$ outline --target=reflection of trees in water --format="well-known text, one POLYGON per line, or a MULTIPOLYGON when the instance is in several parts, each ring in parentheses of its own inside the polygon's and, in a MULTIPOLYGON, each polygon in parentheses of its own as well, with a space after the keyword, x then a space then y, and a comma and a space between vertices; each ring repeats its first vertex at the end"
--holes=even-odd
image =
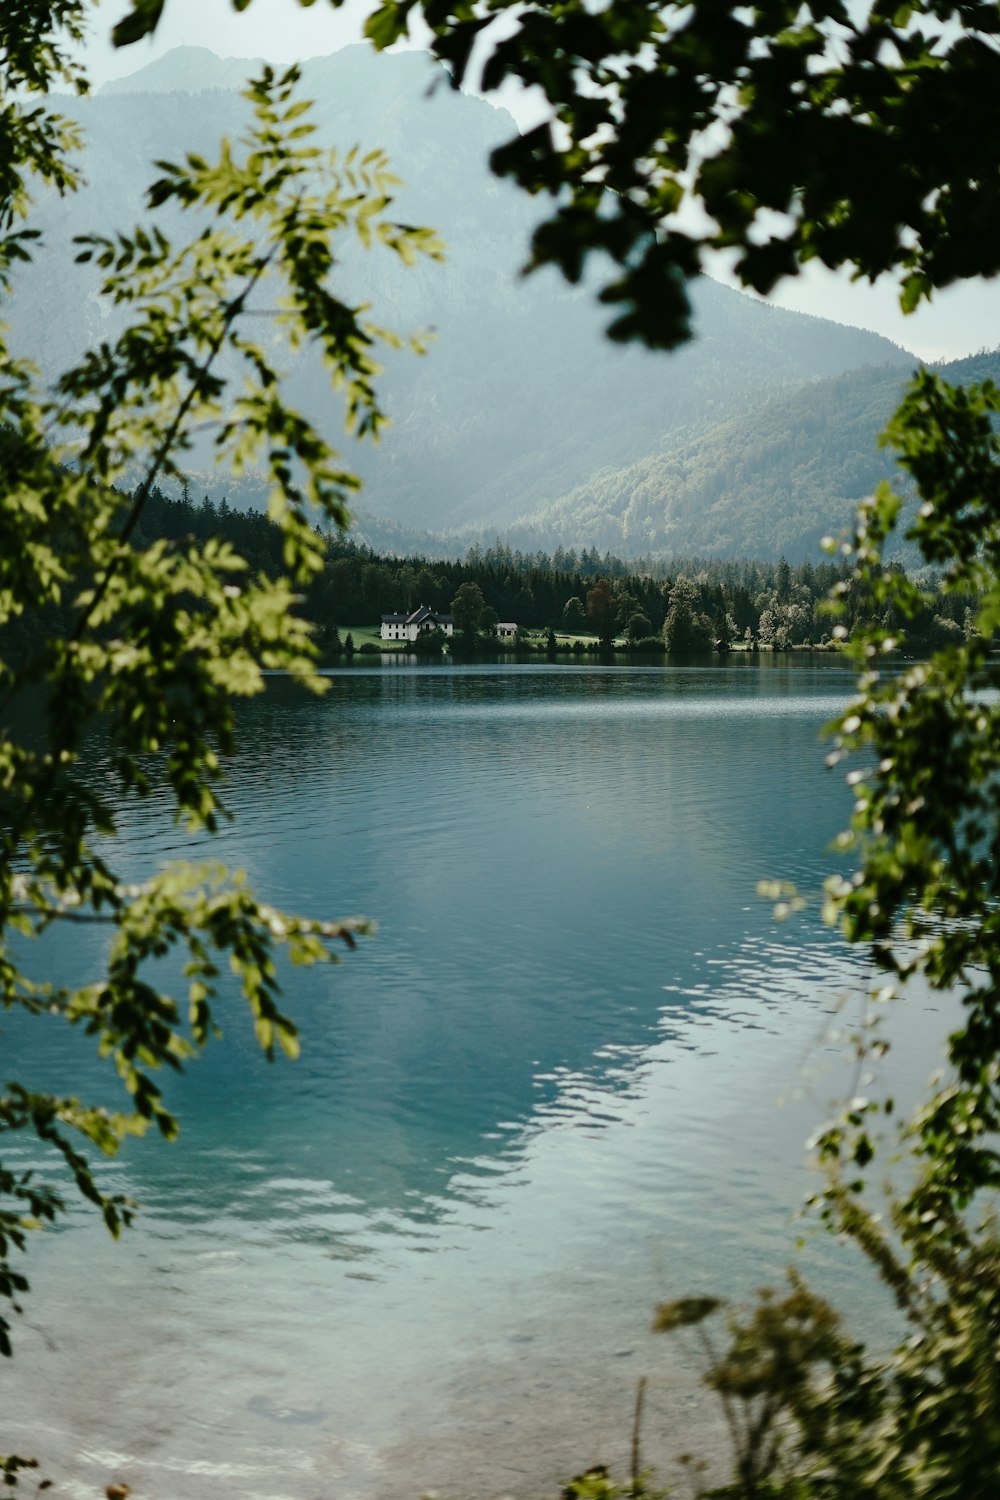
MULTIPOLYGON (((267 1067, 242 1023, 223 1014, 228 1045, 211 1049, 183 1081, 166 1080, 186 1126, 176 1152, 129 1150, 127 1168, 152 1213, 230 1218, 264 1237, 327 1237, 334 1248, 440 1223, 517 1171, 536 1138, 554 1129, 600 1130, 625 1118, 647 1087, 650 1048, 667 1040, 678 1067, 702 1045, 697 1020, 714 1015, 738 1027, 769 1025, 783 952, 792 972, 803 960, 800 932, 769 953, 770 911, 752 895, 757 877, 776 867, 815 883, 826 837, 839 823, 837 782, 820 776, 816 731, 827 710, 771 716, 758 710, 756 682, 734 691, 715 672, 469 671, 343 673, 321 701, 278 679, 240 714, 241 755, 228 796, 238 821, 222 838, 227 859, 248 865, 257 888, 317 914, 346 898, 382 921, 381 933, 339 970, 287 975, 287 1005, 302 1029, 303 1057, 293 1066, 267 1067)), ((126 844, 139 862, 190 851, 181 833, 152 835, 155 804, 133 804, 121 815, 126 844)), ((76 943, 64 961, 77 966, 86 952, 76 943)))

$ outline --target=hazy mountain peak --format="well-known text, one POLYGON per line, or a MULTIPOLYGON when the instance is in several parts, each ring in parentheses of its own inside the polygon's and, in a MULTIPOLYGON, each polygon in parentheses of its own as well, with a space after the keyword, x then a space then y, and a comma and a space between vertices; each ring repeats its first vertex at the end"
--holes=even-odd
POLYGON ((199 93, 212 90, 232 91, 241 88, 250 76, 264 66, 261 58, 221 58, 204 46, 179 46, 125 77, 105 82, 97 92, 100 96, 140 93, 162 94, 180 92, 199 93))
MULTIPOLYGON (((351 120, 367 121, 433 106, 440 127, 446 121, 459 131, 479 133, 484 152, 518 129, 507 109, 452 88, 444 65, 425 51, 411 50, 389 54, 381 53, 365 41, 302 61, 305 94, 319 105, 319 116, 345 130, 351 120)), ((266 63, 265 58, 222 58, 203 46, 178 46, 126 77, 106 82, 96 93, 100 96, 192 94, 239 91, 266 63)), ((411 135, 415 122, 410 120, 401 134, 411 135)))

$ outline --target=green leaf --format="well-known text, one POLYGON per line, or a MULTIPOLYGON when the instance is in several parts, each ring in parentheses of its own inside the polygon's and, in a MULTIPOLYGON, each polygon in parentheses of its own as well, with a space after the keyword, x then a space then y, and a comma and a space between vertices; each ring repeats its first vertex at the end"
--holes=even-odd
MULTIPOLYGON (((131 0, 132 8, 112 29, 112 42, 117 47, 128 45, 154 33, 160 21, 164 7, 164 0, 131 0)), ((238 9, 244 8, 239 4, 238 9)))

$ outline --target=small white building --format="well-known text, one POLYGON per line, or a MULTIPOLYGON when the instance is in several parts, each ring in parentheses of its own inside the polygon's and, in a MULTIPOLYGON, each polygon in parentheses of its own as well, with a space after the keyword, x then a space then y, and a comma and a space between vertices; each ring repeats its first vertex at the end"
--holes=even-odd
POLYGON ((454 633, 454 620, 452 615, 437 613, 425 605, 421 605, 409 615, 399 614, 385 614, 381 615, 380 639, 385 640, 403 640, 416 641, 418 637, 436 629, 441 631, 446 637, 452 637, 454 633))
POLYGON ((517 635, 518 627, 516 623, 510 622, 499 622, 496 626, 496 632, 497 638, 503 641, 514 641, 517 635))

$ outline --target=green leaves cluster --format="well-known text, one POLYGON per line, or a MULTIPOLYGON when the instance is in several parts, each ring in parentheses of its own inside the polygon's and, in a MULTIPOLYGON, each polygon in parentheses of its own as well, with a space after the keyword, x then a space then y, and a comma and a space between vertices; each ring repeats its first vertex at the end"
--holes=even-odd
MULTIPOLYGON (((280 1006, 279 953, 298 965, 332 960, 369 928, 365 919, 306 918, 276 911, 222 866, 170 865, 130 883, 115 868, 116 813, 129 799, 167 790, 176 818, 192 831, 217 829, 224 761, 234 749, 234 700, 262 691, 267 670, 281 670, 320 692, 310 628, 296 613, 297 597, 325 562, 317 517, 343 528, 358 480, 322 432, 284 399, 279 357, 308 343, 316 349, 343 402, 348 436, 376 437, 384 420, 375 392, 378 347, 403 341, 334 294, 335 243, 350 234, 409 263, 442 252, 432 232, 394 222, 388 213, 395 181, 381 153, 339 155, 316 147, 306 102, 296 98, 297 72, 266 69, 246 90, 252 121, 240 143, 223 142, 216 158, 159 163, 149 206, 173 200, 191 213, 192 238, 176 246, 155 226, 82 240, 78 254, 103 272, 101 296, 128 314, 122 335, 90 349, 51 391, 39 391, 30 365, 3 357, 0 375, 0 1006, 59 1016, 106 1059, 122 1087, 119 1111, 8 1082, 0 1096, 0 1133, 31 1132, 52 1147, 115 1235, 130 1218, 130 1205, 100 1191, 91 1168, 91 1150, 107 1153, 152 1124, 168 1139, 178 1130, 155 1075, 180 1068, 220 1031, 221 1011, 239 989, 265 1055, 297 1054, 297 1031, 280 1006), (195 438, 207 435, 229 473, 253 467, 269 476, 268 514, 281 531, 284 571, 273 578, 253 569, 228 542, 184 536, 143 542, 143 510, 160 480, 179 476, 195 438), (107 930, 104 972, 74 989, 47 979, 41 937, 53 927, 83 924, 107 930), (61 623, 36 651, 7 650, 13 622, 30 611, 61 623), (113 776, 97 786, 81 756, 94 732, 109 746, 113 776), (178 994, 165 994, 153 965, 173 953, 184 978, 178 994), (144 478, 127 496, 116 488, 139 464, 144 478), (42 725, 39 733, 17 732, 28 719, 42 725)), ((75 181, 64 156, 72 139, 55 117, 10 99, 0 125, 18 145, 0 179, 4 224, 21 223, 32 176, 67 190, 75 181)), ((39 90, 72 73, 51 37, 59 22, 78 37, 81 5, 13 4, 2 15, 4 89, 39 90), (19 47, 17 19, 31 21, 19 47)), ((30 1231, 64 1211, 62 1191, 0 1164, 0 1292, 15 1308, 28 1283, 10 1257, 25 1249, 30 1231)), ((29 230, 14 229, 0 248, 2 278, 29 230)), ((10 1353, 10 1322, 0 1316, 0 1352, 10 1353)))
POLYGON ((697 1493, 715 1500, 835 1500, 847 1495, 873 1500, 945 1500, 992 1495, 999 1461, 995 1341, 998 1258, 995 1244, 961 1266, 945 1254, 933 1265, 939 1296, 916 1288, 910 1311, 911 1335, 889 1359, 874 1359, 848 1335, 836 1313, 792 1272, 784 1295, 763 1290, 749 1310, 727 1310, 726 1342, 721 1345, 707 1321, 720 1305, 710 1298, 692 1298, 659 1307, 653 1327, 694 1341, 704 1367, 705 1384, 719 1397, 732 1446, 734 1480, 697 1493))
POLYGON ((87 93, 87 78, 72 59, 73 45, 83 40, 88 0, 10 0, 0 12, 0 288, 9 288, 11 267, 28 258, 36 233, 23 222, 28 209, 32 180, 64 193, 77 187, 78 177, 68 157, 80 138, 74 126, 57 112, 44 96, 57 86, 87 93))
MULTIPOLYGON (((888 978, 887 994, 915 979, 961 999, 961 1024, 948 1041, 948 1077, 927 1097, 911 1127, 912 1144, 924 1166, 905 1212, 914 1224, 931 1223, 936 1212, 964 1211, 981 1189, 1000 1185, 1000 1161, 993 1136, 1000 1122, 1000 730, 1000 666, 991 648, 1000 620, 1000 447, 995 429, 1000 393, 991 383, 963 391, 925 373, 915 381, 887 432, 922 501, 910 532, 927 560, 940 569, 939 594, 969 593, 979 601, 966 636, 901 671, 885 668, 886 656, 927 604, 927 594, 908 575, 881 567, 881 549, 895 522, 900 502, 885 485, 861 512, 853 540, 853 572, 869 589, 882 616, 894 622, 857 629, 849 647, 859 666, 858 696, 838 723, 833 763, 851 756, 855 816, 839 843, 859 861, 857 874, 828 883, 828 920, 841 922, 849 941, 869 945, 875 962, 888 978)), ((824 1151, 844 1151, 864 1165, 874 1148, 863 1122, 853 1134, 822 1141, 824 1151)))

